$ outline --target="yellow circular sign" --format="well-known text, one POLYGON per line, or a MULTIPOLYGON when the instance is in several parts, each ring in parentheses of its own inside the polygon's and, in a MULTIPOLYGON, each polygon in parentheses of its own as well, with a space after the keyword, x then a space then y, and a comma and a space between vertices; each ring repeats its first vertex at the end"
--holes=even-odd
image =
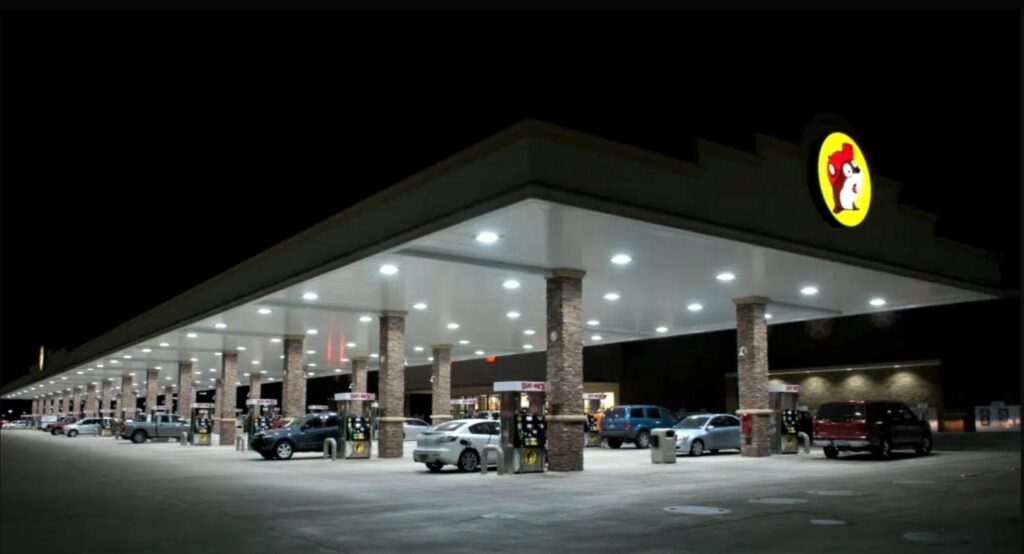
POLYGON ((354 449, 355 453, 360 454, 364 452, 365 448, 365 443, 361 441, 357 441, 356 443, 355 441, 354 449))
POLYGON ((537 454, 534 450, 530 449, 524 452, 523 458, 525 464, 530 465, 536 463, 537 459, 537 454))
POLYGON ((872 194, 871 177, 864 154, 857 143, 847 134, 840 132, 832 132, 825 138, 820 147, 816 166, 819 186, 827 211, 840 224, 847 227, 857 226, 864 220, 870 208, 872 194))

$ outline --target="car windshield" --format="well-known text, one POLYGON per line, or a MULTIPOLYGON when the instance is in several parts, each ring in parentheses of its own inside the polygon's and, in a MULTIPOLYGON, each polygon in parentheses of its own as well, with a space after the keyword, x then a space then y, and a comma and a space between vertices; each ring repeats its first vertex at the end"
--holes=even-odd
POLYGON ((622 418, 625 416, 625 412, 624 408, 611 408, 605 412, 605 417, 612 418, 622 418))
POLYGON ((458 429, 466 423, 463 421, 452 421, 441 424, 434 427, 433 430, 438 431, 452 431, 458 429))
POLYGON ((709 418, 706 416, 692 416, 684 419, 677 423, 674 427, 678 429, 697 429, 702 428, 709 418))
POLYGON ((820 407, 816 418, 820 420, 839 421, 848 421, 865 418, 864 407, 862 403, 834 403, 832 404, 824 404, 820 407))
POLYGON ((289 422, 282 427, 289 428, 298 427, 310 420, 311 418, 307 417, 305 418, 296 418, 289 422))

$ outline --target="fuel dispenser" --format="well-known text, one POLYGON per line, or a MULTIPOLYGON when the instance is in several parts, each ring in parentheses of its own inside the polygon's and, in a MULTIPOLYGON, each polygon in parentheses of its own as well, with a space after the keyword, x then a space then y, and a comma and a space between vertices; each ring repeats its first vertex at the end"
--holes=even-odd
POLYGON ((371 457, 372 435, 372 427, 371 412, 375 397, 373 393, 353 392, 336 393, 334 398, 339 404, 339 415, 341 419, 341 443, 339 451, 344 459, 367 459, 371 457))
POLYGON ((215 407, 215 403, 194 403, 192 406, 192 415, 190 427, 190 435, 192 445, 202 445, 206 446, 211 445, 213 430, 213 411, 215 407))
POLYGON ((463 419, 470 418, 474 412, 475 414, 477 400, 474 398, 456 398, 450 400, 451 408, 451 414, 454 419, 463 419))
POLYGON ((256 433, 272 428, 273 418, 273 410, 277 403, 277 399, 247 399, 245 404, 251 408, 251 416, 248 420, 245 432, 252 436, 256 433))
POLYGON ((800 389, 799 385, 779 384, 769 384, 769 407, 772 411, 771 418, 771 427, 773 435, 771 445, 771 453, 794 454, 798 452, 798 431, 799 416, 797 403, 800 389))
POLYGON ((584 411, 587 417, 584 430, 584 445, 587 447, 599 447, 601 442, 599 434, 600 428, 600 422, 597 416, 601 410, 601 404, 605 397, 605 393, 583 393, 584 411))
POLYGON ((114 433, 113 425, 116 414, 116 410, 100 410, 101 418, 100 436, 112 436, 114 433))
POLYGON ((502 450, 502 471, 509 473, 530 473, 546 471, 546 461, 547 431, 543 408, 545 401, 546 382, 507 381, 494 383, 494 392, 500 393, 500 446, 502 450))

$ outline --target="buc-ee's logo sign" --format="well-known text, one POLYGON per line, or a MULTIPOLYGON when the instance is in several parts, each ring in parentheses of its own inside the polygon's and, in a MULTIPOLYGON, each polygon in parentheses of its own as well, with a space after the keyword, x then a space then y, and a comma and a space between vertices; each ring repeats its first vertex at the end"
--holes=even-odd
POLYGON ((831 224, 838 227, 852 228, 861 224, 869 213, 872 201, 872 177, 865 154, 847 122, 835 114, 824 114, 813 119, 804 134, 803 149, 808 171, 807 175, 810 192, 821 215, 831 224))

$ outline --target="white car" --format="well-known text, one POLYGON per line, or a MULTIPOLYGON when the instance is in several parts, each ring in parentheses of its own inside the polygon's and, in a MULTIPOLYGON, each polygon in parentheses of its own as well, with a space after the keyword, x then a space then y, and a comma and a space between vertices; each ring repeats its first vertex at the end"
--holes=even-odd
POLYGON ((81 435, 100 435, 104 426, 104 421, 108 421, 108 428, 112 429, 116 427, 118 422, 113 418, 102 418, 97 417, 93 418, 85 418, 72 423, 67 424, 62 431, 65 436, 71 438, 81 435))
POLYGON ((416 440, 422 432, 427 430, 430 428, 430 424, 420 419, 414 418, 407 418, 403 423, 403 434, 405 440, 416 440))
MULTIPOLYGON (((419 435, 413 454, 414 462, 424 463, 431 472, 439 472, 444 465, 454 465, 461 471, 473 471, 479 468, 482 448, 489 444, 498 444, 500 439, 499 422, 487 419, 465 419, 446 422, 424 431, 419 435)), ((489 456, 489 463, 495 463, 494 456, 489 456)))

